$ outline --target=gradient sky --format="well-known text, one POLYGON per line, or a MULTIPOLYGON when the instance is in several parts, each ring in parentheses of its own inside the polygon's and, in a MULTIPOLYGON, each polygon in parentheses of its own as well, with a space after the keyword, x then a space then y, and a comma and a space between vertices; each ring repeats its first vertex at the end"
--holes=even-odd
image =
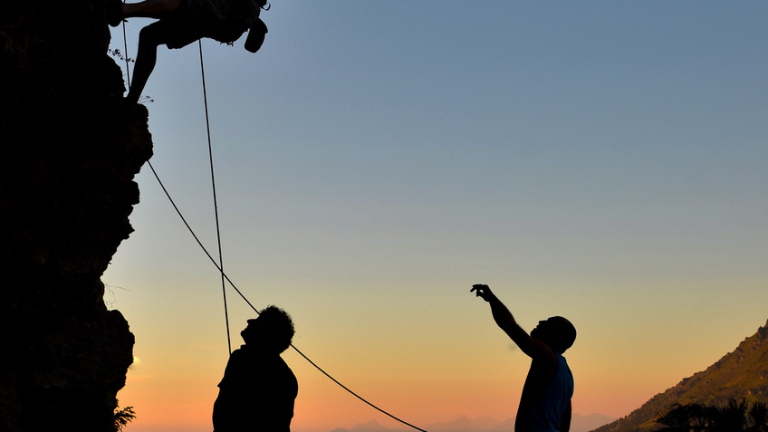
MULTIPOLYGON (((529 361, 493 323, 488 306, 468 292, 473 283, 488 283, 527 330, 551 314, 570 317, 580 334, 567 356, 576 378, 575 412, 620 416, 723 356, 768 319, 768 55, 768 2, 534 2, 423 0, 408 2, 278 0, 262 17, 271 30, 257 55, 208 40, 203 42, 225 270, 255 306, 279 305, 292 314, 298 331, 293 343, 333 375, 371 401, 417 425, 485 415, 503 420, 514 415, 529 361)), ((193 241, 146 165, 137 178, 142 196, 130 219, 136 231, 122 244, 104 277, 107 305, 123 312, 136 336, 135 360, 119 398, 122 406, 132 405, 138 416, 127 432, 209 431, 212 406, 228 356, 220 275, 193 241)), ((216 242, 198 51, 196 43, 181 50, 160 49, 158 66, 146 87, 155 152, 152 162, 181 209, 213 254, 216 242)), ((396 425, 342 391, 290 350, 283 355, 301 382, 292 429, 296 432, 326 432, 375 419, 386 426, 396 425)), ((241 345, 239 332, 254 314, 230 289, 228 293, 233 347, 241 345)), ((128 24, 129 55, 135 53, 139 29, 152 21, 132 18, 128 24)), ((123 49, 121 28, 114 30, 113 48, 123 49)))

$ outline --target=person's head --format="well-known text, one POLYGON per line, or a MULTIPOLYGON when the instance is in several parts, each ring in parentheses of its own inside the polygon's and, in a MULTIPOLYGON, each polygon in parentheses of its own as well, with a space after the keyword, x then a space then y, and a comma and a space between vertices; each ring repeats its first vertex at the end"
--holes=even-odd
POLYGON ((570 321, 560 316, 556 316, 540 322, 531 332, 531 337, 546 343, 554 350, 560 353, 564 352, 573 345, 576 337, 576 330, 570 321))
POLYGON ((286 350, 290 345, 295 331, 291 317, 283 310, 275 306, 270 306, 259 312, 259 316, 255 319, 248 320, 248 326, 240 333, 247 345, 248 344, 256 345, 263 349, 279 354, 286 350))

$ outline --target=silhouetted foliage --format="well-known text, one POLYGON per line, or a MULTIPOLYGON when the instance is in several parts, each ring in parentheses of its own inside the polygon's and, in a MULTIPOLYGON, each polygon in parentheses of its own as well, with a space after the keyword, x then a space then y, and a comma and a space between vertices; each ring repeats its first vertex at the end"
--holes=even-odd
POLYGON ((761 402, 754 402, 749 411, 749 417, 751 421, 749 427, 751 432, 768 432, 768 404, 761 402))
POLYGON ((120 49, 108 49, 107 52, 114 57, 117 58, 122 61, 127 62, 134 62, 134 59, 126 56, 123 53, 120 49))
POLYGON ((136 416, 132 406, 120 409, 118 404, 114 413, 114 421, 115 431, 119 432, 129 423, 134 420, 136 416))
POLYGON ((694 403, 684 405, 677 403, 672 406, 670 410, 658 417, 655 422, 664 426, 658 432, 735 432, 739 431, 750 432, 768 432, 768 408, 765 403, 755 402, 748 410, 748 404, 745 400, 737 401, 731 398, 726 405, 720 406, 706 406, 694 403))
POLYGON ((667 413, 661 415, 655 422, 665 426, 660 431, 668 432, 697 431, 704 430, 708 425, 706 418, 703 412, 706 407, 696 404, 683 405, 676 402, 667 413))

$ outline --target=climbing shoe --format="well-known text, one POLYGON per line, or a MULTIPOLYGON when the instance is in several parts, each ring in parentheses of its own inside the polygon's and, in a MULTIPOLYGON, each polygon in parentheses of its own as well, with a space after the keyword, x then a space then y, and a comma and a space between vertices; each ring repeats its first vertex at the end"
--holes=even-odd
POLYGON ((248 33, 244 46, 246 50, 252 53, 256 53, 261 47, 265 39, 266 34, 268 31, 267 27, 263 21, 259 18, 256 18, 251 24, 248 33))

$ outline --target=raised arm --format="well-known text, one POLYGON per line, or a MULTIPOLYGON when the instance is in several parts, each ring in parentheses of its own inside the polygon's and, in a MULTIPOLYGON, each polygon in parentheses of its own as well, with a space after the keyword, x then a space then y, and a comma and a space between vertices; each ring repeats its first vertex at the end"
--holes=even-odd
POLYGON ((487 285, 479 284, 474 284, 470 292, 475 292, 477 296, 488 302, 491 308, 492 315, 496 323, 515 343, 526 355, 536 360, 541 360, 549 364, 557 365, 557 358, 552 349, 545 343, 532 337, 518 325, 509 309, 499 300, 487 285))

